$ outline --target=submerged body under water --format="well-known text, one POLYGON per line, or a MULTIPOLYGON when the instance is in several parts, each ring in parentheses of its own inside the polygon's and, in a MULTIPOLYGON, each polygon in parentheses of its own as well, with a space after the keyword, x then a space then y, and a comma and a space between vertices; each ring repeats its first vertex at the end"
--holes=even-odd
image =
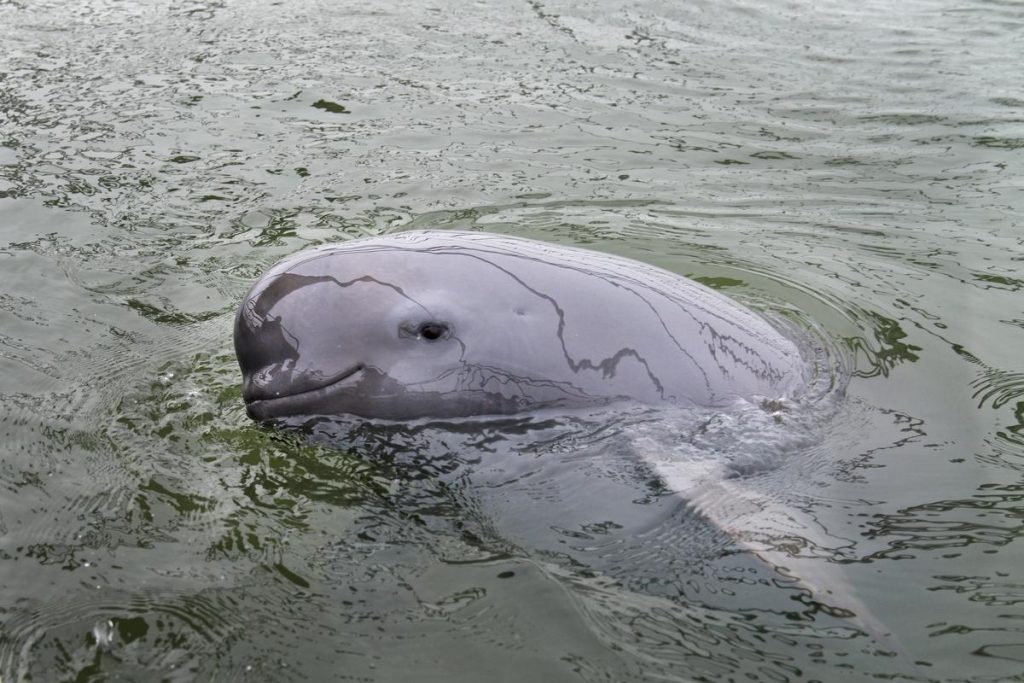
MULTIPOLYGON (((610 643, 624 639, 622 616, 652 609, 663 627, 730 647, 728 656, 715 648, 677 651, 661 665, 667 672, 684 663, 690 675, 764 667, 764 642, 838 642, 840 657, 852 647, 881 656, 887 671, 920 672, 892 629, 873 612, 870 596, 862 596, 844 569, 857 547, 849 519, 818 497, 830 484, 833 449, 849 449, 853 438, 865 452, 892 447, 904 436, 899 421, 844 399, 840 362, 819 378, 833 390, 799 402, 767 404, 738 400, 726 407, 616 405, 600 409, 536 411, 515 416, 398 422, 334 416, 291 417, 273 421, 270 429, 296 433, 301 440, 344 452, 391 474, 388 490, 392 514, 431 529, 443 564, 481 566, 522 563, 567 587, 598 637, 610 643)), ((357 546, 378 540, 380 519, 372 519, 368 529, 356 532, 357 546)), ((347 579, 351 567, 344 562, 332 567, 347 579)), ((337 541, 331 551, 345 553, 351 541, 337 541)), ((512 569, 498 574, 507 581, 517 574, 512 569)), ((646 656, 662 656, 653 648, 646 656)))

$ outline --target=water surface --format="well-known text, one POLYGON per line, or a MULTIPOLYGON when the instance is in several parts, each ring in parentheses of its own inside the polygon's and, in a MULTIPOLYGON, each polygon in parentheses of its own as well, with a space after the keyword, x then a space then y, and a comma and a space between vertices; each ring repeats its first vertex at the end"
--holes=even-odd
POLYGON ((0 217, 0 674, 7 680, 839 680, 1019 680, 1024 666, 1024 554, 1021 549, 1024 454, 1024 249, 1021 235, 1024 92, 1021 6, 999 0, 879 2, 566 2, 121 2, 0 2, 0 217), (420 432, 364 436, 345 450, 254 427, 244 415, 230 337, 233 311, 250 283, 277 259, 310 245, 390 231, 426 227, 488 230, 610 251, 689 275, 834 344, 850 367, 845 397, 811 439, 746 483, 781 504, 762 517, 743 517, 745 533, 803 574, 837 576, 899 642, 882 643, 786 582, 690 512, 665 486, 673 461, 731 443, 731 456, 762 453, 755 437, 720 415, 705 437, 636 415, 628 430, 585 425, 571 438, 462 432, 443 447, 420 432), (533 477, 460 479, 451 462, 477 466, 492 454, 525 454, 533 477), (818 527, 780 533, 789 513, 818 527))

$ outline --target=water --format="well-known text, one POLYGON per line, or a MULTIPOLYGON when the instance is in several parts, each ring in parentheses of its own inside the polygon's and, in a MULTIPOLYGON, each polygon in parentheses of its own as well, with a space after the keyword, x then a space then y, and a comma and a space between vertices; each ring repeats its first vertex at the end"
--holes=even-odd
MULTIPOLYGON (((1022 179, 1024 82, 1019 73, 1024 15, 1013 1, 803 2, 464 3, 192 2, 172 5, 89 0, 80 4, 0 2, 0 434, 0 674, 7 680, 528 680, 1021 680, 1024 655, 1021 469, 1024 458, 1022 179), (794 321, 835 344, 852 368, 845 396, 808 444, 741 483, 777 504, 760 514, 730 513, 746 547, 705 524, 665 489, 678 451, 695 442, 663 420, 581 428, 573 438, 460 433, 445 448, 417 433, 381 445, 371 433, 341 449, 254 427, 244 416, 229 337, 234 309, 250 282, 275 260, 315 243, 417 227, 483 229, 612 251, 698 278, 758 309, 794 321), (880 644, 756 561, 755 550, 809 579, 837 579, 898 641, 880 644), (508 468, 530 466, 518 486, 494 476, 487 453, 510 454, 508 468), (460 476, 460 465, 488 474, 475 481, 460 476)), ((759 453, 751 438, 732 453, 759 453)))

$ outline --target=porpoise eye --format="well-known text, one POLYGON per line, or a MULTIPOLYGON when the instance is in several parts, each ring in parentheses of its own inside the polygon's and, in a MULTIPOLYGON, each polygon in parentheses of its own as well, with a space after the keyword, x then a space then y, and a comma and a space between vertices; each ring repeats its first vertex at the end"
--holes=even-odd
POLYGON ((407 321, 399 325, 399 336, 403 338, 414 340, 423 340, 431 342, 446 339, 451 336, 452 332, 451 326, 447 323, 434 320, 425 322, 407 321))
POLYGON ((445 336, 448 331, 448 327, 442 323, 432 322, 422 323, 418 330, 419 336, 429 341, 435 341, 445 336))

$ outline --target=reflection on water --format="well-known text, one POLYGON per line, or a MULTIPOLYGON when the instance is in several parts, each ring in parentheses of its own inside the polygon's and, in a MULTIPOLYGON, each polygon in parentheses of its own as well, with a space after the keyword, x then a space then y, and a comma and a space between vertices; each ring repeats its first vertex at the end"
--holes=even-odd
POLYGON ((1014 3, 695 2, 467 4, 225 1, 160 4, 0 2, 0 435, 0 675, 7 679, 317 680, 346 675, 371 680, 707 680, 1012 679, 1024 660, 1019 476, 1024 458, 1024 398, 1019 221, 1023 103, 1016 77, 1023 17, 1014 3), (251 282, 274 261, 309 245, 407 228, 481 229, 610 251, 684 273, 722 290, 825 348, 821 380, 853 376, 840 401, 813 414, 811 437, 785 450, 717 415, 696 428, 630 415, 634 441, 621 424, 503 426, 467 432, 365 430, 340 449, 248 423, 229 337, 234 309, 251 282), (864 606, 895 642, 840 614, 864 606), (682 462, 705 484, 683 500, 682 462))
POLYGON ((863 314, 873 332, 874 344, 870 345, 861 337, 847 339, 848 346, 858 355, 857 374, 864 377, 888 376, 891 369, 899 363, 917 361, 918 357, 915 353, 921 348, 902 341, 908 337, 897 321, 872 311, 864 311, 863 314), (862 362, 860 358, 862 354, 865 358, 862 362))

